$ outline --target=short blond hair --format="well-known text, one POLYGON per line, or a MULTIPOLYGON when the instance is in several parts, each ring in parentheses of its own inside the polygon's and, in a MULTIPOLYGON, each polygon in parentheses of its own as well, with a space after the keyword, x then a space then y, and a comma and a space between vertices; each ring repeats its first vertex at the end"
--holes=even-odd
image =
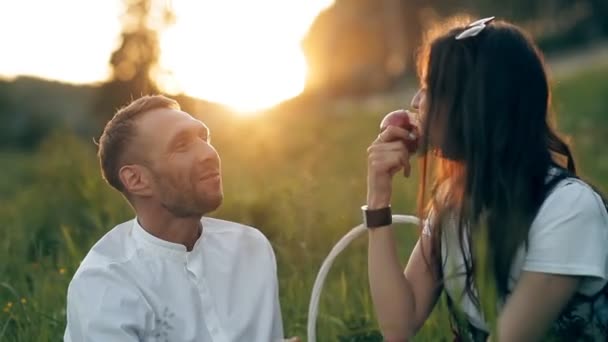
POLYGON ((125 188, 119 177, 119 171, 125 162, 125 156, 128 145, 132 142, 135 135, 135 120, 143 114, 152 110, 162 108, 167 108, 180 110, 180 105, 174 100, 161 95, 149 95, 138 98, 129 104, 118 110, 112 118, 105 126, 98 143, 98 156, 103 178, 114 188, 125 194, 125 188))

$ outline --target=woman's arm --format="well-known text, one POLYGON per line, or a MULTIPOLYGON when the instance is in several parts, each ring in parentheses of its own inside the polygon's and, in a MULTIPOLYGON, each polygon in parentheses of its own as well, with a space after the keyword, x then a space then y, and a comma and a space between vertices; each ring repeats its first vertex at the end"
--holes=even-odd
POLYGON ((608 217, 601 199, 593 190, 581 181, 571 180, 557 187, 546 200, 530 230, 529 244, 520 276, 511 296, 507 300, 498 320, 498 333, 499 341, 536 341, 544 335, 578 289, 582 280, 589 277, 600 279, 608 279, 607 269, 608 217))
POLYGON ((581 277, 544 273, 523 271, 513 292, 507 301, 503 310, 498 319, 498 341, 505 342, 515 341, 520 342, 540 340, 547 332, 577 290, 581 277))
POLYGON ((430 254, 432 246, 430 237, 423 235, 414 248, 404 272, 399 261, 392 228, 385 227, 372 230, 369 234, 368 267, 371 294, 380 328, 384 337, 388 341, 406 341, 418 331, 433 309, 441 290, 438 284, 437 270, 428 267, 423 255, 423 250, 429 263, 433 264, 430 254))
MULTIPOLYGON (((404 273, 398 257, 394 234, 391 227, 380 227, 369 230, 368 269, 372 299, 382 334, 387 341, 406 341, 413 336, 429 315, 439 294, 437 283, 438 275, 437 270, 429 268, 422 253, 423 249, 430 264, 434 264, 430 256, 432 246, 431 237, 423 235, 414 249, 404 273)), ((407 176, 410 169, 409 154, 404 141, 411 138, 409 132, 398 127, 390 126, 381 133, 368 150, 368 189, 367 204, 369 209, 387 208, 391 203, 392 177, 402 169, 407 176)))

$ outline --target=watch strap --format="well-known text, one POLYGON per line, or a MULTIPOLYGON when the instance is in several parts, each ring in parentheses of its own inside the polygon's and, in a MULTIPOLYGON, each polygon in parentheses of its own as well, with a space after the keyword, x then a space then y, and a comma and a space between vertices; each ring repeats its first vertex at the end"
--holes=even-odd
POLYGON ((368 228, 376 228, 386 226, 392 225, 392 214, 390 204, 388 207, 376 209, 368 209, 367 205, 365 205, 360 208, 362 209, 364 225, 368 228))

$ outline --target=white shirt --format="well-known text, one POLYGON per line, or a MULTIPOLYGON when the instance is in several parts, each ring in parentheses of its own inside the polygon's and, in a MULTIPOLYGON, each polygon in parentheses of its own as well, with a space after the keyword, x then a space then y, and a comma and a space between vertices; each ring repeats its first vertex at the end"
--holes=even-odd
MULTIPOLYGON (((589 296, 595 294, 603 288, 608 281, 608 218, 601 197, 582 181, 570 178, 559 182, 544 202, 532 224, 529 233, 529 248, 527 252, 522 245, 515 256, 512 264, 509 290, 513 289, 522 271, 527 271, 580 276, 584 277, 577 293, 589 296)), ((443 228, 442 244, 442 258, 444 262, 445 289, 450 298, 457 303, 472 325, 484 331, 489 332, 488 326, 479 310, 468 295, 460 296, 465 285, 464 260, 459 244, 456 230, 450 225, 443 228)), ((465 249, 470 260, 470 251, 467 242, 464 238, 465 249)), ((428 225, 424 229, 425 234, 430 233, 428 225)))
POLYGON ((76 342, 85 341, 113 342, 130 341, 188 341, 207 342, 257 341, 264 342, 283 340, 283 329, 279 303, 276 261, 271 245, 260 231, 240 224, 209 218, 202 218, 203 232, 189 253, 183 245, 159 239, 145 231, 135 219, 116 226, 96 243, 82 262, 68 288, 67 305, 67 324, 64 340, 76 342))

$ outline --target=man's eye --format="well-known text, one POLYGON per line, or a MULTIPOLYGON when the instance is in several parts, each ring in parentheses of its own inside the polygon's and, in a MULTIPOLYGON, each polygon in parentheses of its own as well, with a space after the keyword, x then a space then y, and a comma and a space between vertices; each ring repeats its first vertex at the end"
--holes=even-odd
POLYGON ((188 145, 189 144, 187 140, 183 140, 179 141, 176 145, 176 149, 180 150, 186 148, 188 145))

